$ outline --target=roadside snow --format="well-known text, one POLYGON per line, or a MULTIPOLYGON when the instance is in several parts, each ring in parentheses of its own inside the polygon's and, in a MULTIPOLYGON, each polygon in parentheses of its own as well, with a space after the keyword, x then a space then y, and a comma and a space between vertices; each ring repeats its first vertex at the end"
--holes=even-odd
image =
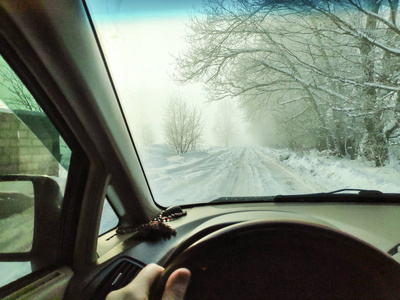
POLYGON ((325 156, 317 151, 313 151, 306 155, 300 155, 288 150, 265 148, 260 149, 262 152, 280 162, 290 169, 300 174, 304 177, 320 186, 325 191, 330 191, 347 188, 362 189, 373 189, 388 193, 400 193, 400 173, 392 166, 378 167, 373 167, 371 162, 359 160, 351 160, 344 158, 333 157, 325 156))

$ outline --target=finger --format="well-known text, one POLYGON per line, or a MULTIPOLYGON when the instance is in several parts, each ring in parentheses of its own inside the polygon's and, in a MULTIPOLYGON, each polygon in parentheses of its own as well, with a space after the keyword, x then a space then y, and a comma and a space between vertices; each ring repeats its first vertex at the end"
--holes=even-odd
POLYGON ((153 283, 156 278, 160 276, 165 269, 155 264, 150 264, 143 268, 138 274, 133 281, 123 288, 112 292, 107 296, 106 300, 119 300, 123 299, 140 300, 147 300, 149 296, 150 287, 153 283))
POLYGON ((161 276, 164 270, 164 268, 158 265, 154 264, 150 264, 143 268, 139 273, 132 282, 127 285, 126 288, 136 290, 140 290, 145 291, 148 296, 149 292, 151 286, 157 277, 161 276))
POLYGON ((168 279, 165 287, 165 291, 163 295, 162 300, 183 300, 189 283, 191 274, 189 270, 184 268, 179 268, 181 269, 176 270, 172 273, 168 279))

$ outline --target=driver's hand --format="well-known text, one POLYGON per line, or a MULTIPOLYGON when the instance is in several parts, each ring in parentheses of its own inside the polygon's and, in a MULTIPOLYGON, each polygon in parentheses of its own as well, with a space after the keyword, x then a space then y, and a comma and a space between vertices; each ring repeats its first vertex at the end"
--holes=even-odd
MULTIPOLYGON (((165 269, 155 264, 149 264, 138 274, 132 282, 123 288, 112 292, 107 296, 106 300, 118 300, 122 299, 127 300, 148 300, 150 288, 156 278, 160 276, 165 269)), ((167 280, 162 300, 183 300, 190 278, 190 270, 182 268, 173 272, 167 280)))

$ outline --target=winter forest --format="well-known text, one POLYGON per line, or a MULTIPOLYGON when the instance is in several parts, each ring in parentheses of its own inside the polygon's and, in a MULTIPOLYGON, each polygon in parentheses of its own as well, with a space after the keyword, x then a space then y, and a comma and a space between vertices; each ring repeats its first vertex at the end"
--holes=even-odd
POLYGON ((186 41, 190 44, 189 49, 175 58, 178 66, 175 79, 182 83, 203 82, 207 88, 209 101, 237 98, 248 120, 256 122, 271 113, 278 124, 280 134, 288 147, 294 150, 305 150, 315 148, 329 151, 335 155, 354 158, 361 156, 374 162, 375 166, 387 165, 390 156, 395 157, 398 143, 400 110, 399 77, 400 65, 400 30, 398 26, 398 0, 340 0, 318 1, 308 0, 294 1, 244 0, 240 1, 206 0, 199 11, 193 15, 187 25, 186 41))

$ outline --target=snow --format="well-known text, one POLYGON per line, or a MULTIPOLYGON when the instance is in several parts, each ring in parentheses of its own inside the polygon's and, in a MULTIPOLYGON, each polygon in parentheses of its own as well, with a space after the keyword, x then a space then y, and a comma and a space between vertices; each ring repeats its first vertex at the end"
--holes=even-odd
MULTIPOLYGON (((34 208, 32 207, 19 214, 15 214, 5 219, 0 219, 0 253, 27 252, 31 250, 32 246, 34 222, 34 208)), ((21 277, 31 273, 31 265, 29 261, 25 262, 0 262, 0 287, 1 287, 21 277)))
POLYGON ((385 133, 390 130, 392 130, 396 125, 397 127, 397 121, 393 120, 392 121, 385 125, 383 131, 385 133))
POLYGON ((27 252, 31 250, 32 246, 33 237, 34 217, 34 207, 32 206, 21 213, 12 215, 7 218, 0 219, 0 253, 27 252))
POLYGON ((118 225, 119 220, 118 217, 112 208, 107 199, 105 199, 102 212, 100 225, 98 234, 99 236, 105 233, 114 228, 118 225))
POLYGON ((243 196, 270 196, 280 194, 294 194, 324 192, 347 188, 374 189, 389 193, 400 193, 400 174, 392 165, 378 168, 372 166, 372 163, 344 158, 332 157, 327 154, 316 151, 301 155, 295 153, 288 150, 263 147, 215 147, 202 151, 196 151, 180 155, 176 155, 171 147, 164 145, 152 145, 140 150, 142 161, 155 201, 162 206, 178 205, 208 202, 220 197, 243 196))
POLYGON ((3 113, 12 113, 12 109, 11 111, 6 104, 0 99, 0 112, 3 113))
POLYGON ((310 153, 306 155, 299 155, 293 152, 286 150, 280 150, 264 148, 264 152, 278 160, 284 152, 288 159, 280 161, 286 166, 293 171, 298 172, 303 176, 321 186, 325 191, 329 191, 337 189, 349 188, 364 189, 374 189, 389 193, 400 193, 400 174, 396 169, 391 166, 387 166, 378 168, 373 166, 371 162, 360 160, 351 160, 344 158, 325 156, 321 153, 316 151, 310 153))

